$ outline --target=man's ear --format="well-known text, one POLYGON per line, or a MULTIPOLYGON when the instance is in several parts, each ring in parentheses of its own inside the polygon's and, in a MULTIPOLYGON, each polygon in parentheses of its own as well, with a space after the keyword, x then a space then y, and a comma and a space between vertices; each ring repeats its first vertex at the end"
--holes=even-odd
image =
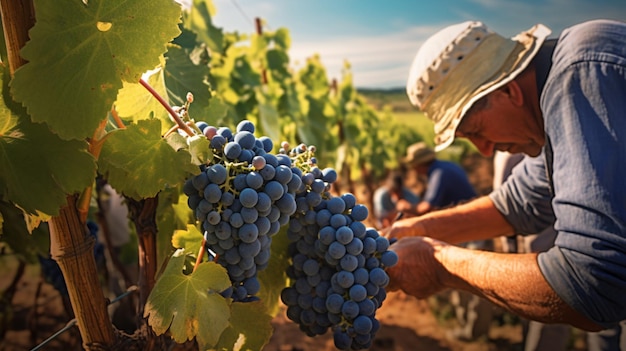
POLYGON ((518 82, 513 80, 508 83, 502 87, 497 90, 499 92, 503 94, 508 99, 516 106, 521 106, 524 102, 524 97, 520 86, 518 82))

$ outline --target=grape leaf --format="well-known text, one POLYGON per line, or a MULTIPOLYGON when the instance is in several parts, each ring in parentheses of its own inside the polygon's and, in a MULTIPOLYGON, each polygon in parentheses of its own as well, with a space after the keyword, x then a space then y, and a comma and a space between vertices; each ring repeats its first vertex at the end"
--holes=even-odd
MULTIPOLYGON (((145 119, 151 116, 155 117, 162 121, 162 131, 163 135, 173 124, 167 111, 149 91, 145 87, 138 83, 123 82, 123 87, 118 93, 117 99, 115 103, 116 110, 121 118, 130 120, 136 122, 141 119, 145 119)), ((165 97, 167 94, 163 74, 163 69, 159 68, 152 71, 147 78, 143 77, 146 81, 160 96, 165 97)))
POLYGON ((220 338, 219 343, 214 347, 210 344, 198 343, 201 350, 213 349, 216 350, 231 350, 235 351, 242 350, 262 350, 264 346, 268 343, 273 331, 271 324, 271 318, 260 301, 255 302, 237 303, 231 304, 231 315, 229 327, 225 330, 220 338))
POLYGON ((0 99, 0 170, 0 197, 10 200, 26 212, 30 214, 35 214, 39 211, 49 215, 56 215, 62 205, 66 204, 66 198, 68 194, 82 191, 93 183, 96 173, 96 167, 95 160, 87 150, 87 143, 83 141, 64 141, 50 131, 45 125, 31 123, 23 110, 16 111, 19 115, 8 108, 4 100, 0 99))
POLYGON ((189 253, 196 255, 198 253, 202 243, 203 236, 200 232, 195 225, 189 224, 187 226, 187 230, 176 230, 172 238, 172 245, 176 248, 181 249, 185 249, 189 253))
POLYGON ((181 107, 186 100, 186 96, 189 91, 194 95, 194 101, 189 108, 189 113, 190 117, 197 121, 206 121, 207 117, 206 113, 211 97, 208 81, 209 69, 207 65, 197 65, 192 62, 189 56, 180 46, 174 45, 168 45, 168 50, 165 56, 166 62, 165 66, 164 77, 167 88, 168 96, 173 103, 181 107))
POLYGON ((159 191, 183 182, 189 173, 196 174, 199 168, 190 163, 190 154, 185 150, 176 151, 161 136, 160 120, 153 119, 151 120, 142 120, 134 125, 129 125, 126 129, 118 130, 109 135, 102 149, 99 165, 100 171, 117 191, 134 198, 138 199, 156 196, 159 191))
MULTIPOLYGON (((208 160, 212 159, 213 155, 212 149, 210 147, 210 143, 208 139, 203 135, 196 135, 196 136, 188 138, 189 146, 189 151, 192 157, 191 162, 196 165, 206 164, 208 160)), ((199 173, 199 168, 196 168, 196 174, 199 173)))
POLYGON ((177 250, 170 259, 163 273, 159 278, 146 303, 144 317, 157 335, 164 334, 169 328, 172 338, 180 344, 195 337, 200 344, 216 344, 224 330, 228 327, 231 314, 227 300, 218 293, 232 285, 224 268, 215 262, 206 262, 199 265, 195 272, 185 276, 182 271, 185 259, 184 250, 177 250))
POLYGON ((184 12, 184 27, 198 34, 198 39, 209 47, 213 51, 218 53, 222 52, 224 37, 222 29, 214 26, 211 19, 215 14, 216 10, 212 0, 202 0, 200 1, 193 1, 193 3, 189 10, 184 12))
POLYGON ((160 192, 158 196, 158 204, 156 217, 158 226, 157 247, 157 266, 161 267, 166 258, 170 256, 173 251, 172 240, 172 234, 177 230, 187 228, 187 224, 195 221, 193 213, 187 205, 187 196, 181 193, 180 186, 173 188, 168 188, 160 192))
POLYGON ((90 136, 111 107, 122 85, 122 81, 137 82, 142 73, 159 65, 159 58, 165 51, 165 45, 180 33, 178 26, 181 15, 181 6, 170 0, 121 0, 115 1, 91 0, 87 3, 71 0, 34 0, 37 22, 29 32, 30 40, 21 51, 21 55, 29 62, 16 71, 11 88, 15 99, 25 105, 34 121, 47 123, 54 132, 64 139, 83 139, 90 136))
POLYGON ((289 263, 289 256, 288 251, 289 241, 286 234, 287 230, 287 226, 283 226, 277 234, 272 237, 271 252, 269 263, 266 269, 258 272, 258 278, 261 288, 258 295, 261 301, 264 303, 269 314, 273 317, 277 315, 280 309, 281 304, 280 299, 280 295, 283 289, 287 286, 288 280, 286 273, 289 263))

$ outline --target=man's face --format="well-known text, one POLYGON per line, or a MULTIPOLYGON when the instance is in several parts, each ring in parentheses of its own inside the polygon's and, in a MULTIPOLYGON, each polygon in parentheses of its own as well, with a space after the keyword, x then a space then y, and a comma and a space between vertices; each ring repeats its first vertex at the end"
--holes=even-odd
POLYGON ((542 124, 538 123, 530 108, 523 105, 516 104, 506 97, 506 93, 497 90, 484 98, 489 100, 481 104, 477 104, 468 111, 459 125, 455 135, 469 139, 484 156, 491 156, 497 150, 513 153, 521 152, 534 157, 540 154, 541 149, 545 142, 545 137, 542 124))

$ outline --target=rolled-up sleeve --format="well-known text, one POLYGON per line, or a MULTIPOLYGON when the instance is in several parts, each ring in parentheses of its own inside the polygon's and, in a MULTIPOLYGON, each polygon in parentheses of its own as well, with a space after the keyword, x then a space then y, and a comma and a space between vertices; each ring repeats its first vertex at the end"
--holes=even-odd
POLYGON ((511 176, 496 190, 489 195, 496 207, 513 227, 517 234, 534 234, 542 231, 553 224, 555 220, 551 202, 551 194, 545 166, 544 155, 543 154, 533 158, 527 157, 513 169, 511 176))

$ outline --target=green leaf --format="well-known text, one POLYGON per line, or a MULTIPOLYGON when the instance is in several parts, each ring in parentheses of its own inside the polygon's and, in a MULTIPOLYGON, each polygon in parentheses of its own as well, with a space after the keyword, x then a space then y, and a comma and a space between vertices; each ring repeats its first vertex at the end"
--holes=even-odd
POLYGON ((287 237, 287 226, 283 226, 279 232, 272 238, 270 260, 267 268, 258 273, 258 278, 261 288, 258 295, 261 301, 264 303, 269 314, 273 317, 277 315, 281 307, 280 296, 281 292, 288 284, 288 278, 286 274, 287 269, 290 264, 288 252, 289 241, 287 237))
POLYGON ((264 346, 268 343, 273 331, 271 324, 271 318, 267 313, 262 303, 258 302, 236 303, 231 304, 231 314, 230 325, 223 333, 218 344, 214 347, 210 344, 198 343, 201 350, 213 349, 222 351, 235 351, 262 350, 264 346))
POLYGON ((187 223, 195 223, 195 217, 187 203, 187 196, 181 193, 180 187, 166 189, 160 192, 158 196, 158 205, 156 217, 158 227, 157 246, 157 266, 161 267, 166 258, 170 256, 174 250, 172 244, 172 235, 177 230, 187 228, 187 223))
POLYGON ((122 80, 136 83, 144 72, 159 65, 159 58, 165 51, 165 45, 180 33, 178 26, 182 9, 176 2, 169 0, 120 0, 116 1, 92 0, 85 3, 73 0, 35 0, 34 5, 37 18, 36 24, 29 32, 30 40, 21 51, 21 55, 29 62, 16 71, 12 87, 12 92, 16 100, 24 104, 35 122, 46 122, 62 139, 83 139, 90 136, 105 117, 116 98, 118 90, 122 87, 122 80))
POLYGON ((286 51, 290 48, 291 44, 291 37, 288 29, 284 28, 280 28, 275 31, 275 32, 273 36, 274 41, 277 47, 285 51, 286 51))
MULTIPOLYGON (((206 164, 208 160, 212 159, 213 155, 212 149, 210 147, 210 141, 203 135, 197 135, 189 138, 187 140, 189 144, 189 151, 192 157, 191 162, 196 165, 206 164)), ((194 174, 199 173, 199 169, 196 169, 194 174)))
POLYGON ((211 99, 210 87, 207 81, 209 73, 209 68, 205 65, 197 65, 192 62, 187 51, 176 45, 168 45, 168 51, 165 56, 166 62, 164 75, 169 99, 176 105, 181 106, 186 102, 186 97, 188 92, 192 93, 194 97, 194 101, 190 106, 188 111, 191 118, 197 121, 206 120, 206 110, 211 99))
POLYGON ((80 192, 92 184, 96 174, 96 167, 95 160, 87 150, 87 143, 83 141, 64 141, 50 131, 45 125, 35 124, 28 121, 28 117, 23 115, 18 117, 14 115, 0 103, 0 149, 0 196, 16 204, 28 213, 33 214, 39 211, 49 215, 57 215, 60 207, 65 204, 67 195, 80 192))
MULTIPOLYGON (((115 106, 119 116, 124 119, 128 119, 136 123, 138 120, 150 118, 152 116, 162 121, 162 131, 163 135, 173 124, 167 111, 151 93, 142 85, 138 83, 134 83, 124 82, 122 90, 119 90, 115 106)), ((167 90, 164 82, 163 69, 158 68, 150 74, 146 81, 162 97, 166 98, 167 94, 167 90)))
POLYGON ((224 330, 228 327, 231 314, 227 300, 218 293, 228 288, 231 284, 225 269, 217 263, 211 262, 206 262, 199 265, 195 272, 185 276, 182 271, 185 259, 184 250, 177 250, 173 255, 149 296, 145 307, 144 318, 148 318, 148 323, 157 335, 163 335, 169 328, 172 338, 180 344, 195 337, 200 344, 216 344, 224 330))
POLYGON ((185 28, 186 28, 196 33, 199 41, 204 43, 213 51, 220 53, 222 52, 224 37, 222 29, 213 26, 211 18, 215 15, 216 11, 214 4, 211 0, 195 0, 189 10, 184 13, 183 21, 185 28))
POLYGON ((189 224, 187 226, 187 230, 176 230, 172 238, 172 244, 175 248, 180 249, 185 249, 185 251, 195 255, 198 253, 202 243, 203 237, 202 233, 198 229, 195 225, 189 224))
POLYGON ((141 120, 135 125, 131 125, 124 129, 115 131, 109 136, 102 149, 99 165, 100 171, 117 191, 134 198, 138 199, 156 196, 158 192, 169 186, 174 186, 185 180, 189 173, 194 174, 198 172, 197 166, 190 163, 191 157, 188 151, 184 150, 175 151, 161 136, 160 120, 141 120))

